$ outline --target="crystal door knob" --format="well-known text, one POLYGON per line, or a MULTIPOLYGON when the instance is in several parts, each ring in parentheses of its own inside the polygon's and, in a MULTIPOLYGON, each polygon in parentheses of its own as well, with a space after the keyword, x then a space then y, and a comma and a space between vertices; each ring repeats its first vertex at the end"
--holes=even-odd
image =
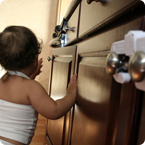
POLYGON ((118 55, 115 53, 114 52, 110 53, 107 57, 106 62, 106 70, 108 74, 113 75, 117 72, 120 65, 120 63, 118 55))
POLYGON ((133 54, 130 59, 129 64, 129 73, 133 81, 139 82, 143 80, 145 76, 145 53, 143 52, 137 52, 133 54))

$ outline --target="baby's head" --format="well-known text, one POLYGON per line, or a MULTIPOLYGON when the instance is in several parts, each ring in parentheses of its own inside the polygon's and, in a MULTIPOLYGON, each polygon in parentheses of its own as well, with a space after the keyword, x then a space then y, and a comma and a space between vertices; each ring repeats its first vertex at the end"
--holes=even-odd
POLYGON ((0 34, 0 64, 7 70, 16 70, 23 69, 27 67, 31 64, 32 64, 36 57, 40 52, 41 47, 34 33, 29 29, 25 27, 21 26, 10 26, 6 28, 5 28, 3 32, 1 33, 0 34))

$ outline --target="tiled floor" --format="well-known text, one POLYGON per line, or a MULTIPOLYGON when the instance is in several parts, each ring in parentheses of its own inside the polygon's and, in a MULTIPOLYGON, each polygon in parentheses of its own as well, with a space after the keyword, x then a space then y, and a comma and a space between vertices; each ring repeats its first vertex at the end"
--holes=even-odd
POLYGON ((44 116, 39 115, 38 118, 37 127, 35 131, 35 134, 30 145, 46 145, 45 139, 46 125, 46 118, 42 117, 44 116))

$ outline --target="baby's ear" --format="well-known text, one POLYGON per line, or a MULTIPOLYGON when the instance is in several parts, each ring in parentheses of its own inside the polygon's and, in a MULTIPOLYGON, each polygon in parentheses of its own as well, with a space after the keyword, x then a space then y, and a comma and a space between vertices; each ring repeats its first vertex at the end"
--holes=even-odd
POLYGON ((38 55, 36 55, 35 58, 36 59, 38 60, 38 55))

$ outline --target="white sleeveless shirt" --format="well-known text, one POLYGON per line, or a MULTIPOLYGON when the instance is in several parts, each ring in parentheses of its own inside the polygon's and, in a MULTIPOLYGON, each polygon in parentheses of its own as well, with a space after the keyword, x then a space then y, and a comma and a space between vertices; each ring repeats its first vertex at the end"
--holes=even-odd
MULTIPOLYGON (((8 102, 0 99, 0 136, 4 137, 20 142, 28 145, 31 141, 34 134, 35 128, 36 130, 36 125, 38 117, 38 113, 35 110, 32 105, 25 105, 8 102)), ((29 77, 24 74, 20 73, 22 72, 17 72, 9 71, 10 74, 25 77, 25 78, 30 79, 29 77)))

